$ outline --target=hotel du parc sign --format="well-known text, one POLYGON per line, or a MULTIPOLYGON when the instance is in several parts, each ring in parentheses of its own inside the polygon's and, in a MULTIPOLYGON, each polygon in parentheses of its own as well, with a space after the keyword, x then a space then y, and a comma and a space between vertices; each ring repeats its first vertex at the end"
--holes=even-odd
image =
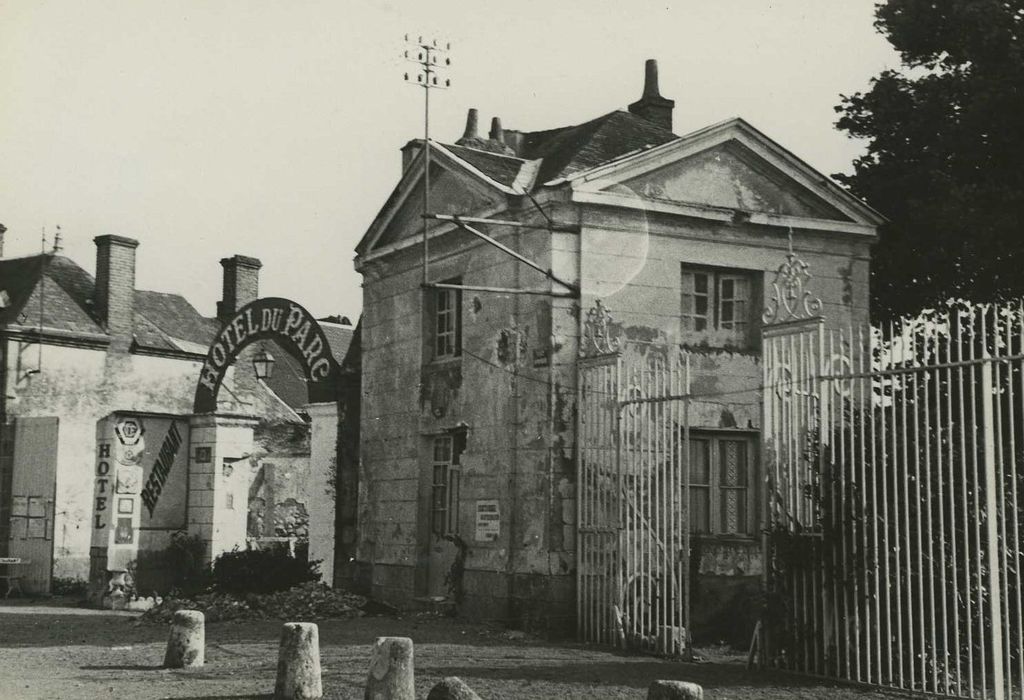
POLYGON ((218 391, 227 370, 245 347, 258 340, 272 340, 291 354, 302 366, 310 393, 309 402, 334 401, 339 369, 330 349, 329 342, 315 318, 298 303, 284 298, 268 297, 254 301, 242 308, 231 318, 226 321, 210 347, 201 371, 194 402, 194 413, 213 413, 216 409, 218 391))

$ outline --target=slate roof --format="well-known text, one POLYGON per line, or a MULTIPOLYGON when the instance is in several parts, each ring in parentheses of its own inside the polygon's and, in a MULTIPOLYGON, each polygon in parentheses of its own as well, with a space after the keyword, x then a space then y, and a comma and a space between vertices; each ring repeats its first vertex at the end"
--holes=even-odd
MULTIPOLYGON (((9 302, 0 311, 0 324, 34 327, 93 336, 107 336, 93 309, 94 278, 70 259, 59 255, 46 254, 14 258, 0 259, 0 291, 5 292, 9 302)), ((203 354, 219 328, 216 319, 205 318, 181 295, 139 290, 135 294, 135 342, 138 347, 149 349, 203 354)))
POLYGON ((519 158, 476 149, 459 145, 446 145, 445 147, 458 157, 482 172, 492 179, 506 186, 511 186, 515 180, 522 166, 526 162, 523 158, 519 158))
POLYGON ((616 159, 634 151, 660 145, 678 138, 673 132, 628 111, 614 111, 582 124, 543 131, 521 133, 517 157, 504 155, 460 145, 444 145, 451 153, 499 183, 510 187, 526 162, 541 160, 534 187, 556 180, 616 159))
POLYGON ((625 111, 614 111, 583 124, 559 129, 524 134, 524 147, 521 155, 528 159, 543 158, 537 180, 539 184, 571 175, 575 173, 616 159, 626 154, 642 148, 657 146, 678 138, 674 133, 643 118, 625 111))

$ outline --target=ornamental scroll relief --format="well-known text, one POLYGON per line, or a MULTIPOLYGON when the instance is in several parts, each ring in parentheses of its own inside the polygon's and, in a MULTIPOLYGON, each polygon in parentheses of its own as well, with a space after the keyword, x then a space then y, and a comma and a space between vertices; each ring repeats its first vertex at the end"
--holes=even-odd
POLYGON ((778 269, 772 282, 772 296, 762 314, 762 319, 765 324, 781 323, 812 318, 820 314, 823 303, 806 288, 812 278, 808 264, 797 257, 792 248, 792 237, 790 233, 790 247, 784 263, 778 269))

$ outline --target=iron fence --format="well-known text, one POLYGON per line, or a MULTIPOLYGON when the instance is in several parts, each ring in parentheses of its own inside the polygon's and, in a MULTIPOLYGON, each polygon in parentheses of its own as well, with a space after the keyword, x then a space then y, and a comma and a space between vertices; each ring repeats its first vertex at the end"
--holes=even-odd
POLYGON ((688 357, 677 350, 662 348, 628 360, 618 352, 581 360, 578 386, 579 472, 577 597, 579 633, 584 640, 676 656, 688 654, 690 525, 685 506, 689 501, 686 399, 689 371, 688 357))
POLYGON ((945 696, 995 698, 1019 697, 1024 678, 1022 646, 1021 530, 1024 394, 1024 310, 1019 304, 971 306, 962 304, 887 326, 828 330, 818 317, 764 329, 764 454, 766 458, 766 637, 763 651, 770 663, 800 671, 945 696))

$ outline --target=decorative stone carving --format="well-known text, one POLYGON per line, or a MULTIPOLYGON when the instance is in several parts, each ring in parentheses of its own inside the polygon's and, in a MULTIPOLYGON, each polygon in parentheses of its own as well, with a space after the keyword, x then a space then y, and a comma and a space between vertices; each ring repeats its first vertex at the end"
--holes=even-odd
POLYGON ((610 310, 598 299, 595 304, 587 313, 583 327, 583 336, 580 343, 579 356, 584 357, 594 355, 611 354, 619 351, 620 345, 619 340, 611 336, 609 329, 612 321, 610 310))

